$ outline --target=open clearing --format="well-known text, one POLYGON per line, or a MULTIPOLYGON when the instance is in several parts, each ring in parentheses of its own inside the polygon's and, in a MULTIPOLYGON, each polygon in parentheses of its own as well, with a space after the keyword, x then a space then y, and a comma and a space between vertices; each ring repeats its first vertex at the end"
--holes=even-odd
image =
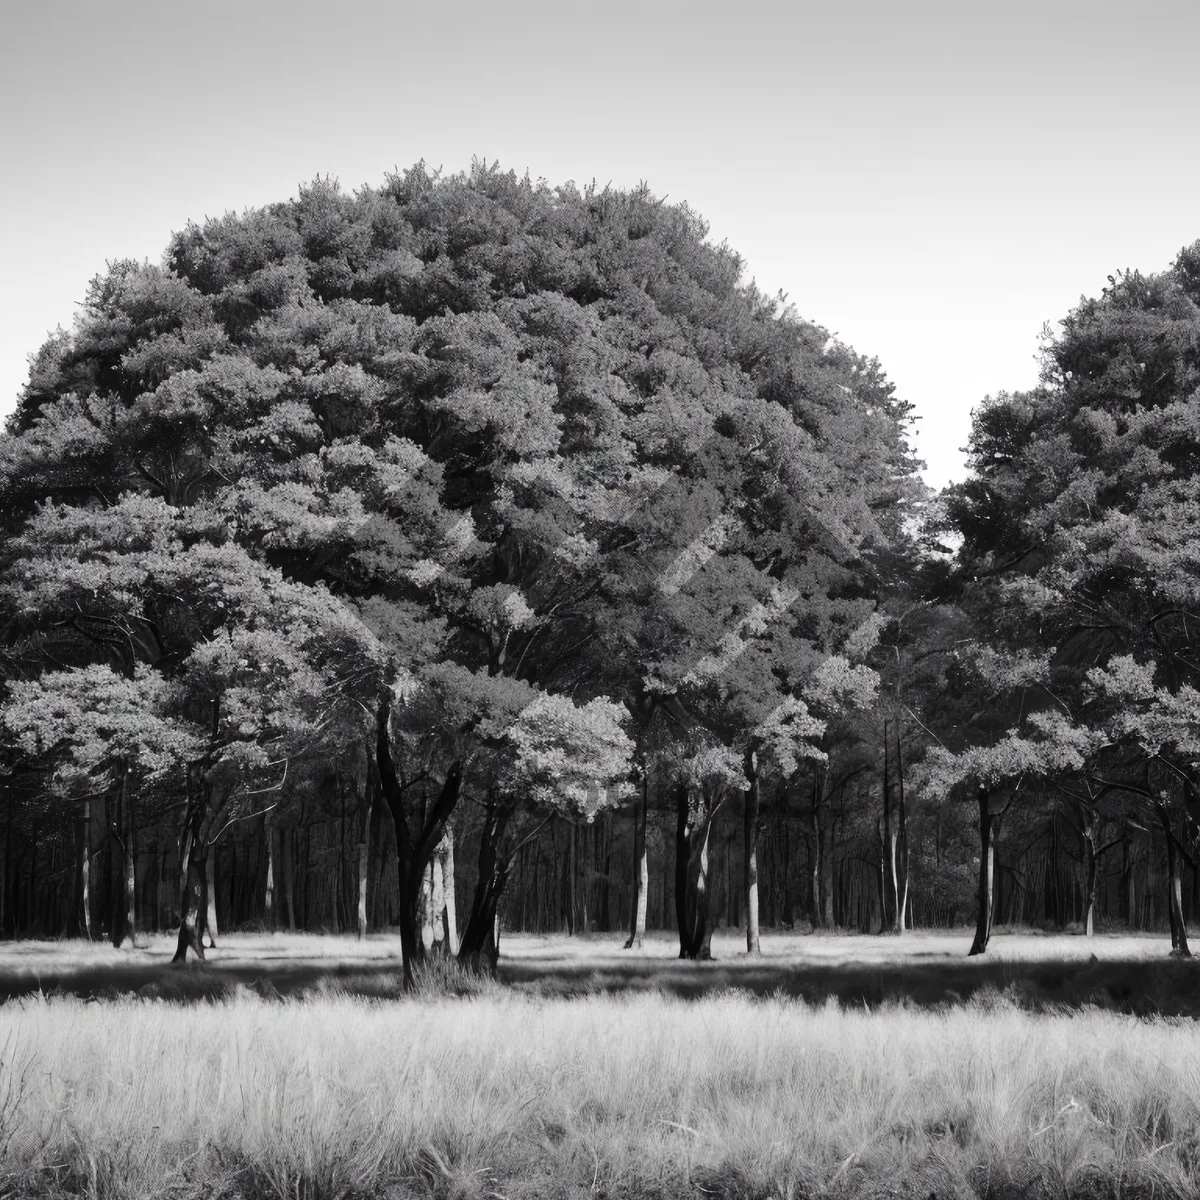
MULTIPOLYGON (((761 957, 749 957, 737 931, 721 931, 713 937, 714 962, 680 962, 673 933, 650 934, 641 952, 622 950, 622 934, 576 936, 505 935, 501 942, 500 981, 518 991, 547 996, 647 990, 694 998, 734 987, 761 996, 784 995, 820 1004, 832 996, 845 1004, 873 1006, 896 999, 922 1006, 959 1002, 984 989, 1006 991, 1027 1006, 1098 1006, 1141 1015, 1200 1015, 1200 964, 1169 958, 1169 941, 1161 934, 1099 934, 1091 939, 1000 930, 993 935, 987 955, 969 959, 970 933, 921 931, 898 936, 763 934, 761 957)), ((360 941, 348 936, 236 933, 222 937, 205 964, 171 967, 174 939, 161 934, 147 938, 145 948, 116 950, 103 943, 49 941, 0 944, 0 997, 40 993, 110 998, 129 993, 175 1000, 221 998, 240 985, 270 996, 303 996, 329 984, 350 995, 386 997, 399 993, 400 943, 397 935, 377 934, 360 941)))
POLYGON ((0 969, 11 998, 0 1010, 0 1195, 371 1197, 490 1198, 884 1196, 1194 1196, 1200 1193, 1200 1028, 1187 1018, 1127 1016, 1095 978, 1106 971, 1132 989, 1127 1008, 1160 1013, 1200 989, 1195 964, 1167 961, 1164 937, 996 935, 986 961, 964 959, 968 937, 917 933, 901 938, 767 936, 761 965, 748 960, 732 933, 713 939, 717 963, 679 964, 667 936, 653 938, 639 957, 620 950, 620 938, 505 938, 501 982, 465 981, 467 995, 398 997, 397 940, 244 934, 226 938, 208 966, 172 969, 167 938, 134 952, 62 943, 24 943, 0 947, 0 969), (899 998, 872 1005, 753 996, 770 980, 804 980, 795 990, 875 976, 899 998), (1041 987, 1051 977, 1070 998, 1066 1008, 1041 987), (915 995, 936 985, 940 999, 915 995))

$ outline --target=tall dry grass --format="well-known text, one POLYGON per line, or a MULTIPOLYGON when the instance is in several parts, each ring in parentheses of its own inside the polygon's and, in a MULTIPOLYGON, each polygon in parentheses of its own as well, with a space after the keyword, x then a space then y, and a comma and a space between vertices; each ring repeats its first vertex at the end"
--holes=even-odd
POLYGON ((1200 1031, 1191 1022, 1143 1021, 1093 1009, 1062 1016, 1029 1014, 993 995, 966 1008, 858 1011, 725 994, 696 1003, 643 994, 551 1001, 494 990, 468 999, 372 1002, 333 993, 272 1003, 248 992, 216 1003, 188 1006, 131 998, 109 1003, 30 997, 0 1007, 0 1192, 59 1191, 110 1197, 431 1195, 450 1197, 916 1195, 1119 1194, 1196 1195, 1200 1190, 1200 1031))

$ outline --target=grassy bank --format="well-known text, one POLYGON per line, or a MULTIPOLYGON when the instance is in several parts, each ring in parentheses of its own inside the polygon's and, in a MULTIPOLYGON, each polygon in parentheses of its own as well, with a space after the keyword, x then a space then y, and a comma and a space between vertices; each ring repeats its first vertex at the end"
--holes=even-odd
POLYGON ((0 1157, 4 1164, 0 1195, 32 1191, 124 1196, 410 1196, 475 1197, 911 1195, 1196 1195, 1200 1188, 1200 1030, 1190 1022, 1142 1020, 1096 1010, 1052 1016, 1021 1011, 994 994, 940 1010, 852 1010, 725 993, 699 1004, 652 994, 553 1000, 496 990, 472 998, 378 1003, 332 993, 272 1002, 246 991, 219 1002, 183 1006, 138 997, 93 1004, 74 998, 23 998, 0 1007, 0 1157))

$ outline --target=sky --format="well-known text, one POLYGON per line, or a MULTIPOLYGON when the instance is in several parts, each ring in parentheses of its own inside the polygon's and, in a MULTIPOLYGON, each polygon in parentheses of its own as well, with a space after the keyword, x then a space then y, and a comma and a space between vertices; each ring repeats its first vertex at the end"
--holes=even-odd
POLYGON ((784 291, 798 312, 879 361, 921 418, 916 443, 933 487, 962 477, 971 410, 986 395, 1035 385, 1040 333, 1119 269, 1164 270, 1182 246, 1200 238, 1200 105, 1194 85, 1200 4, 1169 2, 857 2, 653 0, 334 3, 7 0, 0 50, 0 189, 0 416, 13 409, 32 354, 56 326, 70 327, 89 280, 115 258, 160 260, 172 232, 193 221, 289 198, 315 176, 333 175, 350 191, 422 159, 453 173, 479 157, 553 183, 649 184, 654 194, 690 204, 741 257, 764 292, 784 291))

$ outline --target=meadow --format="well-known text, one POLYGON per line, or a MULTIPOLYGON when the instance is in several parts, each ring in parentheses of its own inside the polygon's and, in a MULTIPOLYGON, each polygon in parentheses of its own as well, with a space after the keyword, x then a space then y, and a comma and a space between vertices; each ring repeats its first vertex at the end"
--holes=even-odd
POLYGON ((234 934, 206 966, 170 969, 166 939, 134 952, 56 943, 21 943, 0 947, 0 973, 12 996, 0 1008, 0 1195, 462 1198, 916 1196, 1193 1196, 1200 1193, 1200 1028, 1147 999, 1138 1017, 1088 983, 1095 971, 1116 971, 1162 999, 1200 990, 1193 963, 1167 963, 1162 937, 1055 938, 998 934, 986 962, 963 960, 967 938, 918 934, 902 938, 766 937, 762 965, 739 956, 733 934, 714 941, 717 964, 675 964, 668 939, 653 939, 635 961, 612 939, 507 938, 500 980, 459 980, 434 970, 417 996, 398 995, 395 941, 234 934), (736 981, 809 972, 959 975, 965 967, 979 978, 975 990, 934 999, 894 992, 877 1004, 757 994, 736 981), (1042 969, 1083 981, 1070 1003, 1050 998, 1029 982, 1042 969), (680 965, 707 985, 702 996, 670 986, 680 965), (60 982, 30 990, 16 984, 31 974, 60 982))

